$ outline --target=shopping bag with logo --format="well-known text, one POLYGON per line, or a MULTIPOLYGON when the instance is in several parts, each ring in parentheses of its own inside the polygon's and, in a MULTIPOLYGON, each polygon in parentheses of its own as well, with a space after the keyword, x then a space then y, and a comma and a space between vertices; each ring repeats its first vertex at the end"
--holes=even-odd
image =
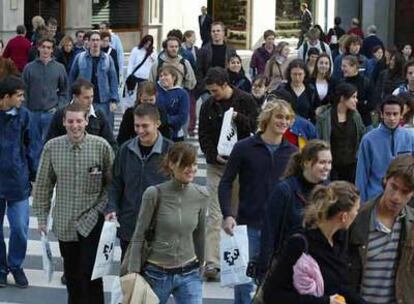
POLYGON ((123 295, 121 286, 120 277, 118 276, 116 276, 113 281, 111 289, 111 304, 122 304, 123 302, 123 295))
POLYGON ((227 234, 223 230, 221 231, 220 250, 220 264, 221 268, 220 275, 221 286, 234 286, 251 282, 251 279, 246 274, 249 258, 249 251, 247 231, 247 225, 235 226, 233 237, 227 234))
POLYGON ((158 304, 159 300, 157 296, 154 292, 151 287, 141 275, 137 273, 131 273, 121 277, 120 280, 122 289, 123 297, 123 304, 158 304))
POLYGON ((237 134, 237 130, 236 126, 233 121, 233 116, 234 110, 232 106, 230 109, 225 112, 221 128, 219 140, 217 148, 218 154, 222 156, 229 156, 234 146, 238 142, 237 134))
POLYGON ((92 274, 91 280, 94 280, 110 274, 112 266, 115 246, 116 236, 116 222, 112 221, 105 221, 102 230, 97 250, 96 257, 92 274))
POLYGON ((43 231, 41 234, 42 254, 42 263, 43 269, 47 276, 48 283, 50 283, 52 279, 54 270, 54 266, 52 253, 49 241, 47 236, 43 231))

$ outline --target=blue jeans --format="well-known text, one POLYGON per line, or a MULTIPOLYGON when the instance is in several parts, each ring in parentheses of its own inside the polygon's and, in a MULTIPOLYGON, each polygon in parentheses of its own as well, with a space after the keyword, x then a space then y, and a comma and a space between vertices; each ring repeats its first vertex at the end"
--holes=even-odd
POLYGON ((114 125, 114 111, 113 113, 110 109, 110 103, 108 102, 106 103, 93 103, 93 106, 95 110, 100 110, 104 113, 107 120, 108 121, 111 128, 113 131, 114 125))
MULTIPOLYGON (((248 225, 247 229, 249 246, 249 260, 251 261, 253 260, 257 262, 259 258, 260 252, 260 248, 261 230, 256 228, 250 227, 248 225)), ((234 292, 235 304, 251 304, 252 300, 251 293, 254 291, 255 285, 253 282, 250 283, 238 285, 234 287, 234 292)))
POLYGON ((32 115, 33 124, 38 130, 38 134, 40 134, 42 142, 42 147, 45 142, 54 113, 53 111, 32 111, 31 117, 32 115))
POLYGON ((152 288, 154 292, 158 297, 160 301, 160 304, 166 304, 171 294, 172 294, 176 304, 202 304, 202 281, 199 272, 199 268, 196 268, 186 273, 178 274, 169 274, 152 265, 146 265, 143 272, 145 278, 152 288))
POLYGON ((28 199, 15 202, 10 202, 0 198, 0 223, 2 228, 0 230, 0 271, 6 273, 10 270, 20 269, 25 258, 26 254, 28 233, 29 221, 29 203, 28 199), (4 241, 3 222, 6 211, 10 227, 10 234, 8 256, 6 253, 6 246, 4 241))

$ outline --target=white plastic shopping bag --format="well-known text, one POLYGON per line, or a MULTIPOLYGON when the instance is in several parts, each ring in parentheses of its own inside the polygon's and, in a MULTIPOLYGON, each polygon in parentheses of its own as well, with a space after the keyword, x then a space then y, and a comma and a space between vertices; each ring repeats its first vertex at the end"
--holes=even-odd
POLYGON ((220 252, 220 262, 221 266, 220 275, 221 286, 234 286, 251 282, 251 278, 247 277, 246 272, 249 259, 249 251, 247 231, 247 225, 235 226, 233 237, 227 234, 223 230, 221 231, 220 252))
POLYGON ((233 121, 233 116, 234 110, 232 106, 230 109, 225 112, 221 128, 219 140, 217 148, 219 155, 224 156, 229 156, 234 146, 238 142, 237 134, 237 130, 236 126, 233 121))
POLYGON ((50 283, 52 279, 54 270, 54 267, 53 258, 49 241, 47 236, 43 231, 41 234, 42 254, 42 265, 43 269, 47 276, 48 283, 50 283))
POLYGON ((120 279, 117 275, 113 281, 113 282, 111 290, 111 304, 122 304, 123 302, 123 296, 120 279))
POLYGON ((96 280, 94 279, 100 278, 109 274, 111 270, 114 256, 115 243, 116 239, 116 222, 110 221, 105 221, 102 230, 97 250, 95 262, 92 274, 91 280, 96 280))

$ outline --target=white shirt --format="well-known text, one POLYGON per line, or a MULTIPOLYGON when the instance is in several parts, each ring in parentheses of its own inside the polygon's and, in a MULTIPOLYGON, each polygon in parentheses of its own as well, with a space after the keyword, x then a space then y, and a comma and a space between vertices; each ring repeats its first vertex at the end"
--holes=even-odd
MULTIPOLYGON (((146 49, 144 48, 139 49, 138 47, 134 47, 131 52, 129 59, 127 71, 127 76, 129 76, 133 71, 142 61, 145 57, 146 53, 146 49)), ((157 58, 157 54, 154 50, 151 55, 147 58, 143 65, 134 73, 135 77, 143 79, 148 79, 152 65, 156 62, 157 58)))

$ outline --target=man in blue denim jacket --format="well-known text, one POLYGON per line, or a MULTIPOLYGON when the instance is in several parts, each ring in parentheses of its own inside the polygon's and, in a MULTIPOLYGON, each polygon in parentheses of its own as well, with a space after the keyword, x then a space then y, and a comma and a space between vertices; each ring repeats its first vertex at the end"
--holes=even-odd
POLYGON ((17 286, 23 288, 28 286, 28 282, 23 270, 22 265, 26 255, 29 217, 29 198, 31 186, 29 182, 34 181, 41 148, 40 136, 37 128, 33 127, 30 113, 25 107, 21 107, 24 97, 24 83, 18 77, 10 76, 3 79, 0 83, 0 221, 1 225, 0 234, 0 287, 5 287, 7 283, 7 273, 11 272, 17 286), (3 221, 7 209, 7 215, 10 225, 9 250, 7 257, 3 231, 3 221))
POLYGON ((95 109, 101 109, 106 114, 111 126, 113 127, 114 119, 114 112, 119 101, 118 88, 118 79, 116 74, 115 65, 111 57, 100 50, 100 42, 101 40, 99 32, 93 32, 90 37, 89 46, 89 51, 82 52, 75 57, 69 76, 70 83, 72 84, 77 78, 81 77, 93 83, 94 87, 94 97, 93 104, 95 109))

